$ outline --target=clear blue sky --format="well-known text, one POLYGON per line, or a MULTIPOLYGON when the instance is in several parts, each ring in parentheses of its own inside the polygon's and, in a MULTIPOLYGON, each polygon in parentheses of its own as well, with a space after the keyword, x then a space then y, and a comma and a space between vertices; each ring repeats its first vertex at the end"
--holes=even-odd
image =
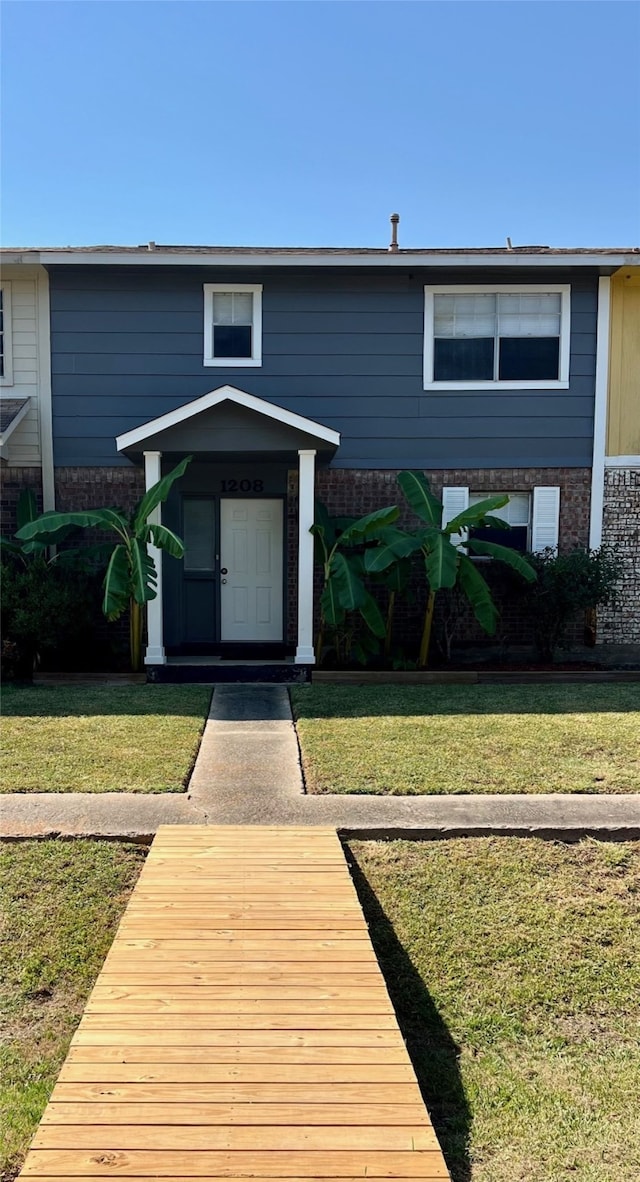
POLYGON ((146 243, 387 246, 389 213, 399 211, 402 246, 501 245, 509 234, 515 244, 630 245, 640 242, 640 6, 634 2, 400 2, 290 0, 286 2, 156 2, 3 0, 3 241, 5 245, 146 243))

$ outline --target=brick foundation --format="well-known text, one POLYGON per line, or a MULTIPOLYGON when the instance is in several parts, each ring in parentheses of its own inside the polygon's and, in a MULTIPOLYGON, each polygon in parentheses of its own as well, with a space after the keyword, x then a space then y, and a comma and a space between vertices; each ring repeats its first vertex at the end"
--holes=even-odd
POLYGON ((628 644, 640 642, 640 467, 634 468, 611 468, 605 470, 603 533, 603 543, 615 546, 623 562, 624 568, 620 585, 621 601, 617 609, 600 609, 598 613, 598 638, 600 642, 628 644))
MULTIPOLYGON (((444 485, 468 487, 472 492, 491 494, 503 492, 530 492, 536 485, 560 486, 560 550, 588 544, 591 477, 590 468, 510 468, 505 469, 466 469, 427 471, 432 489, 439 496, 444 485)), ((442 643, 446 614, 453 612, 457 619, 455 645, 529 645, 532 640, 531 628, 518 596, 519 580, 504 568, 487 564, 483 570, 501 613, 496 635, 490 639, 479 627, 465 601, 444 593, 438 597, 434 630, 435 641, 442 643)), ((335 468, 318 470, 316 481, 317 497, 324 502, 332 516, 360 516, 388 505, 399 504, 402 510, 400 524, 407 525, 415 520, 405 503, 397 484, 397 470, 356 470, 335 468)), ((397 600, 393 639, 409 651, 417 647, 422 625, 425 596, 424 583, 416 579, 410 595, 397 600)), ((385 592, 380 593, 381 608, 385 609, 385 592)), ((583 628, 580 624, 575 638, 579 639, 583 628)))
POLYGON ((42 481, 40 467, 11 467, 3 465, 0 471, 0 531, 3 537, 12 537, 17 530, 17 521, 16 517, 18 500, 22 490, 29 488, 35 492, 39 512, 42 512, 42 481))
POLYGON ((60 467, 55 470, 56 508, 61 511, 73 511, 111 507, 130 511, 145 491, 144 469, 137 467, 113 466, 115 467, 60 467))

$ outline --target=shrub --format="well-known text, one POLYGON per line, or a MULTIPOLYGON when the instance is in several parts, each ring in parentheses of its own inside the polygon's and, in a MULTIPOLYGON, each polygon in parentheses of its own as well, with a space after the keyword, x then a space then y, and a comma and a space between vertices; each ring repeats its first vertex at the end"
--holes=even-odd
POLYGON ((617 583, 621 574, 621 563, 615 551, 609 546, 594 550, 578 547, 562 555, 550 550, 527 556, 537 575, 537 581, 524 588, 524 597, 532 621, 535 648, 539 657, 550 662, 558 649, 564 646, 568 629, 581 613, 602 606, 614 606, 617 600, 617 583))
POLYGON ((100 576, 84 568, 80 563, 59 565, 48 562, 39 556, 32 556, 27 564, 6 557, 1 563, 2 599, 3 670, 7 677, 30 678, 35 667, 50 662, 59 653, 67 666, 73 654, 86 650, 99 613, 99 592, 100 576))

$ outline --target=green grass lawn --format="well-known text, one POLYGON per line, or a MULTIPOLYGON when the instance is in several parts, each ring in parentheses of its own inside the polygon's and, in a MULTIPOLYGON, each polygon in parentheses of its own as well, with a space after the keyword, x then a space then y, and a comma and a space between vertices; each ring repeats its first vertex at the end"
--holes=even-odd
POLYGON ((0 1175, 11 1179, 18 1170, 61 1066, 88 995, 113 938, 116 926, 141 868, 145 853, 134 847, 112 842, 36 841, 3 845, 0 858, 0 886, 5 919, 1 938, 2 966, 0 993, 0 1017, 3 1029, 3 1044, 0 1053, 0 1175))
POLYGON ((39 792, 130 792, 139 793, 183 791, 196 756, 211 696, 211 688, 199 685, 148 685, 114 686, 91 686, 6 687, 3 692, 3 747, 0 768, 1 791, 8 793, 39 792))
POLYGON ((464 686, 343 686, 321 685, 290 688, 308 792, 318 793, 427 794, 483 793, 623 793, 640 791, 640 685, 600 685, 464 686))
POLYGON ((450 839, 431 843, 393 842, 352 843, 356 881, 387 982, 429 1108, 455 1182, 636 1182, 640 1176, 640 1041, 638 1001, 640 994, 640 842, 618 845, 587 841, 571 847, 529 839, 450 839))

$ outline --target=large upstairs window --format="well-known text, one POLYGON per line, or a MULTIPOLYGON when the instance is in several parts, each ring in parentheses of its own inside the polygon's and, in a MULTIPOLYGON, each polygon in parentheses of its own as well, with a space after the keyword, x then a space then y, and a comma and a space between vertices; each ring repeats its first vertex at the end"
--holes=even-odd
POLYGON ((506 285, 502 286, 425 286, 425 360, 424 384, 426 389, 542 389, 567 387, 569 374, 570 292, 569 285, 506 285))

